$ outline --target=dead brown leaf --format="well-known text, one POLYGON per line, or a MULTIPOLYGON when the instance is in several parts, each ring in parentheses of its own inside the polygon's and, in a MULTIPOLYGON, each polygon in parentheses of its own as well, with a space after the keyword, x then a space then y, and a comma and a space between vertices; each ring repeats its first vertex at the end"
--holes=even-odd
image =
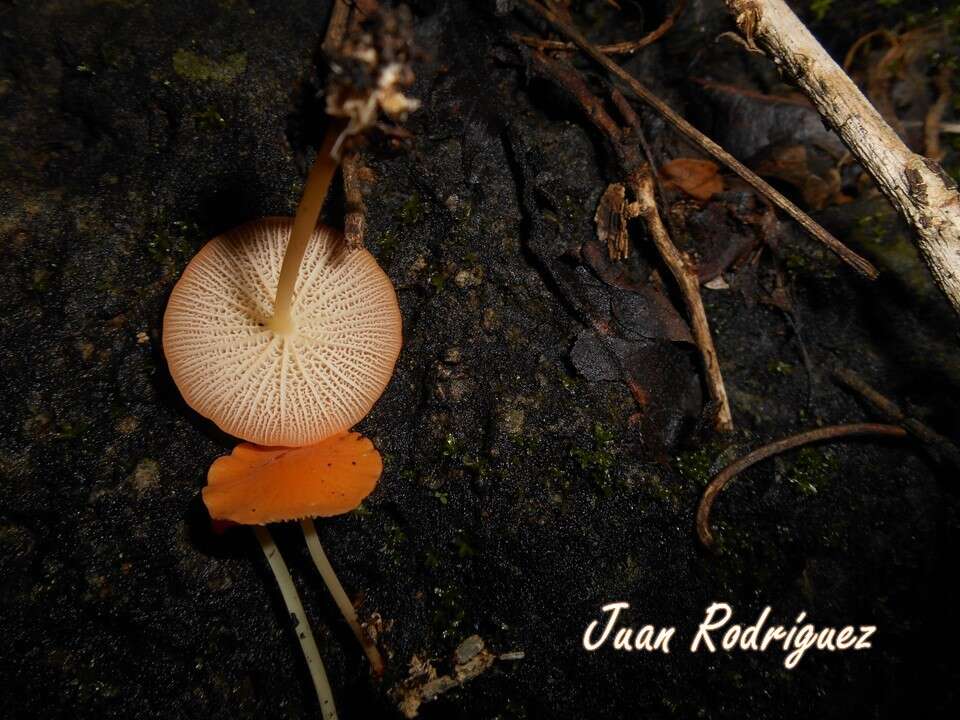
POLYGON ((607 248, 609 258, 613 261, 625 259, 628 255, 629 245, 629 237, 627 227, 627 223, 632 216, 628 209, 625 186, 621 183, 612 183, 607 188, 600 200, 595 216, 598 238, 607 248))
POLYGON ((841 191, 841 177, 835 167, 826 168, 822 175, 814 171, 806 145, 796 144, 771 146, 761 153, 754 161, 754 169, 764 178, 774 178, 792 185, 801 192, 805 205, 814 210, 821 210, 831 204, 844 202, 844 197, 841 191))
POLYGON ((724 184, 717 165, 710 161, 691 158, 677 158, 661 166, 660 171, 661 176, 670 184, 676 187, 697 200, 706 201, 715 194, 724 191, 724 184))

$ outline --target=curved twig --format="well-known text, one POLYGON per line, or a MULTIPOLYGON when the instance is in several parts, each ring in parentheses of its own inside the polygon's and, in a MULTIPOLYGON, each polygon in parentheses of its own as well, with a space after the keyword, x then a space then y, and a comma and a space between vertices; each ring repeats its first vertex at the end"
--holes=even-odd
POLYGON ((731 479, 753 465, 772 456, 797 447, 824 440, 859 435, 879 435, 891 437, 907 437, 907 431, 898 425, 866 423, 859 424, 833 425, 804 432, 772 442, 753 451, 728 465, 713 478, 703 493, 696 515, 696 529, 701 543, 708 548, 713 545, 714 539, 709 522, 711 508, 716 497, 731 479))

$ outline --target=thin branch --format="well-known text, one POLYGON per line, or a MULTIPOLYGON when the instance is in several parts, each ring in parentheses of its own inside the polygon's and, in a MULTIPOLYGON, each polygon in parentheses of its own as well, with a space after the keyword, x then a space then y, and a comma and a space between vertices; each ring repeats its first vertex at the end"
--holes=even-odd
POLYGON ((710 513, 717 494, 738 474, 755 464, 770 457, 794 448, 820 441, 859 435, 875 435, 891 437, 907 437, 907 431, 898 425, 873 424, 872 423, 829 426, 797 434, 771 443, 757 449, 728 465, 713 478, 705 490, 700 502, 696 516, 696 530, 702 544, 709 549, 715 541, 710 528, 710 513))
MULTIPOLYGON (((647 139, 639 116, 619 90, 612 88, 611 97, 620 114, 627 122, 632 129, 643 153, 644 158, 651 169, 658 202, 665 209, 669 207, 668 201, 661 182, 658 170, 658 165, 654 157, 652 149, 647 139)), ((668 210, 663 217, 671 238, 680 236, 668 210)), ((699 276, 699 268, 696 268, 699 276)))
POLYGON ((708 392, 716 407, 715 427, 718 431, 727 432, 733 429, 732 415, 721 372, 718 356, 714 345, 700 291, 699 277, 689 258, 676 247, 670 238, 658 212, 655 196, 653 173, 648 165, 630 177, 630 183, 634 189, 640 213, 660 254, 680 288, 690 319, 693 336, 701 353, 708 392))
POLYGON ((608 113, 603 103, 590 89, 581 75, 568 61, 548 56, 541 52, 537 51, 529 54, 531 71, 551 81, 566 91, 576 103, 580 105, 588 119, 609 141, 621 167, 627 173, 636 171, 644 162, 637 146, 626 137, 622 128, 608 113))
POLYGON ((362 156, 359 150, 352 150, 344 153, 342 164, 342 169, 346 207, 344 232, 347 248, 351 250, 363 247, 366 225, 366 207, 364 197, 368 191, 373 180, 373 172, 364 164, 362 156))
POLYGON ((320 705, 324 720, 338 720, 331 688, 311 629, 305 612, 287 567, 271 535, 265 526, 255 525, 253 529, 263 552, 275 577, 303 652, 320 705))
POLYGON ((584 52, 618 79, 639 99, 654 109, 681 134, 719 162, 731 169, 759 193, 785 212, 797 222, 810 234, 839 256, 845 262, 865 277, 875 279, 879 274, 871 263, 845 246, 799 208, 721 147, 690 124, 626 71, 592 44, 573 26, 536 0, 523 0, 524 4, 546 20, 558 31, 578 45, 584 52))
POLYGON ((833 376, 839 383, 859 396, 889 421, 900 424, 909 432, 926 446, 935 459, 945 461, 960 470, 960 449, 949 439, 933 430, 919 420, 907 416, 897 404, 866 383, 858 374, 848 368, 838 368, 833 371, 833 376))
POLYGON ((675 278, 681 290, 691 322, 691 330, 702 359, 708 392, 716 408, 715 426, 718 431, 728 432, 733 430, 733 418, 720 367, 719 358, 713 341, 700 291, 700 281, 698 269, 688 256, 676 247, 671 238, 677 234, 667 213, 666 218, 668 227, 664 227, 663 218, 657 210, 657 198, 663 206, 667 207, 665 196, 657 172, 652 150, 648 142, 639 116, 621 93, 614 88, 611 94, 615 105, 632 130, 645 156, 646 164, 641 171, 642 184, 632 185, 641 213, 661 256, 675 278))
POLYGON ((836 368, 833 373, 834 378, 841 384, 857 394, 876 410, 893 422, 900 424, 905 420, 905 416, 898 405, 871 387, 857 374, 847 368, 836 368))

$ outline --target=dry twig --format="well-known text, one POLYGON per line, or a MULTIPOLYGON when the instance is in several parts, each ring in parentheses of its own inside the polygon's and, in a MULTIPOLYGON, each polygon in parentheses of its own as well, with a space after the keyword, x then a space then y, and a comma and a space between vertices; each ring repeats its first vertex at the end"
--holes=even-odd
POLYGON ((708 485, 701 499, 696 516, 696 530, 701 543, 708 548, 714 544, 714 537, 710 528, 710 512, 716 496, 735 476, 755 464, 770 457, 794 448, 824 440, 861 435, 878 435, 890 437, 905 437, 908 433, 899 425, 871 424, 850 424, 829 426, 797 434, 768 444, 757 449, 728 465, 715 476, 708 485))
POLYGON ((354 150, 343 153, 342 168, 346 208, 344 235, 347 247, 351 250, 362 247, 364 242, 366 207, 364 197, 369 191, 374 179, 373 173, 363 162, 362 153, 358 150, 354 150))
POLYGON ((905 414, 897 404, 872 387, 855 372, 846 368, 836 368, 833 373, 834 378, 842 385, 857 394, 889 421, 900 424, 912 435, 922 442, 935 459, 945 461, 960 470, 960 450, 952 441, 936 432, 920 421, 905 414))
MULTIPOLYGON (((637 143, 620 125, 611 118, 600 99, 592 92, 580 73, 566 60, 551 57, 538 51, 529 54, 531 71, 551 81, 567 92, 576 103, 581 106, 588 120, 608 139, 622 169, 627 173, 635 172, 645 161, 637 143)), ((519 41, 518 36, 513 38, 519 41)))
POLYGON ((872 264, 845 246, 794 204, 713 141, 691 125, 625 70, 584 37, 576 28, 553 11, 536 0, 524 0, 524 4, 550 23, 553 28, 569 38, 588 55, 625 85, 633 95, 654 109, 671 125, 685 137, 717 161, 731 169, 759 193, 789 215, 809 233, 839 256, 842 260, 866 277, 873 279, 879 275, 872 264))
POLYGON ((937 283, 956 311, 960 314, 960 197, 955 186, 936 163, 911 151, 797 17, 783 0, 725 0, 748 44, 762 48, 796 83, 812 102, 827 124, 834 128, 843 141, 888 199, 916 232, 917 244, 937 283))
POLYGON ((670 238, 657 209, 653 173, 649 166, 645 165, 643 169, 634 174, 629 181, 635 192, 640 213, 659 252, 681 290, 691 323, 692 333, 702 357, 708 392, 716 407, 715 426, 717 430, 726 432, 733 429, 732 415, 721 373, 719 361, 710 330, 700 291, 699 277, 694 265, 685 254, 676 247, 670 238))

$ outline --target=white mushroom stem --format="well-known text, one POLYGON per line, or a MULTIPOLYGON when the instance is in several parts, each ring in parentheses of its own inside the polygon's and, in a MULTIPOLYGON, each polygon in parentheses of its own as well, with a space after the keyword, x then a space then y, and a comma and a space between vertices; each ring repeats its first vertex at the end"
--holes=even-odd
POLYGON ((312 519, 306 518, 300 522, 309 552, 328 589, 333 597, 344 618, 350 626, 355 636, 362 647, 372 667, 374 675, 378 677, 384 673, 384 662, 378 649, 362 628, 354 607, 337 577, 322 547, 314 524, 312 519))
POLYGON ((345 126, 342 120, 332 119, 314 163, 307 178, 282 263, 274 306, 274 314, 267 324, 275 332, 286 335, 294 330, 292 308, 294 292, 301 265, 311 236, 316 226, 326 197, 339 165, 339 157, 334 155, 334 148, 345 126))
POLYGON ((797 17, 783 0, 725 0, 750 48, 760 47, 791 77, 810 100, 824 119, 837 133, 889 200, 915 231, 919 249, 936 281, 956 311, 960 313, 960 195, 937 164, 911 151, 797 17))
POLYGON ((338 720, 331 688, 317 647, 303 607, 286 565, 269 531, 264 526, 254 525, 253 529, 279 586, 285 605, 295 626, 295 630, 311 675, 324 720, 338 720))

